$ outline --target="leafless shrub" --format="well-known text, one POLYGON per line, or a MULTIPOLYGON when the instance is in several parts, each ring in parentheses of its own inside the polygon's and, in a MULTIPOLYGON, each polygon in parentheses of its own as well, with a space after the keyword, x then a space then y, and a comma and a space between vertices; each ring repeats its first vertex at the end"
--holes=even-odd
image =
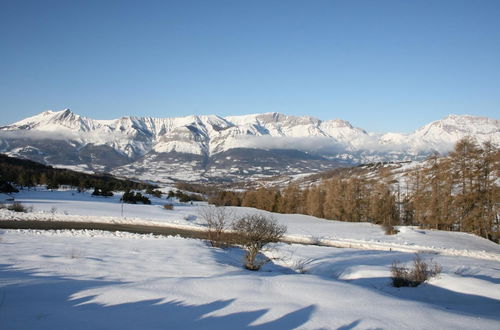
POLYGON ((79 259, 83 256, 83 252, 81 250, 73 248, 71 251, 70 256, 71 259, 79 259))
POLYGON ((394 287, 415 287, 419 285, 427 280, 440 274, 442 269, 440 265, 432 262, 428 263, 423 260, 419 254, 416 254, 413 262, 413 266, 409 268, 403 265, 397 261, 393 262, 391 269, 392 279, 392 283, 394 287))
POLYGON ((207 234, 207 238, 212 246, 218 247, 222 247, 225 245, 221 238, 224 230, 228 228, 230 220, 234 218, 234 213, 229 208, 209 205, 198 208, 198 213, 199 217, 206 223, 208 229, 207 234))
POLYGON ((185 215, 183 218, 184 220, 189 221, 195 221, 197 218, 197 216, 189 214, 190 215, 185 215))
POLYGON ((309 266, 314 260, 315 259, 307 258, 303 258, 295 261, 292 268, 297 272, 301 274, 304 274, 308 272, 309 270, 309 266))
POLYGON ((7 209, 16 212, 21 212, 25 213, 30 211, 30 209, 26 207, 22 204, 19 202, 15 202, 7 206, 7 209))
POLYGON ((319 236, 311 236, 310 241, 312 245, 321 245, 321 237, 319 236))
POLYGON ((57 212, 57 208, 55 207, 51 207, 51 209, 49 211, 52 217, 52 220, 54 220, 56 212, 57 212))
POLYGON ((386 235, 394 235, 398 233, 399 232, 392 224, 388 222, 385 222, 381 225, 386 235))
POLYGON ((174 205, 170 203, 166 203, 168 204, 164 204, 163 207, 165 210, 174 210, 174 205))
POLYGON ((237 234, 238 243, 246 249, 245 262, 245 267, 250 270, 259 270, 262 265, 266 263, 268 259, 257 261, 256 259, 258 254, 266 244, 273 242, 277 242, 282 238, 286 231, 286 226, 277 223, 276 219, 259 214, 254 214, 252 215, 248 215, 236 221, 233 225, 233 229, 237 234))

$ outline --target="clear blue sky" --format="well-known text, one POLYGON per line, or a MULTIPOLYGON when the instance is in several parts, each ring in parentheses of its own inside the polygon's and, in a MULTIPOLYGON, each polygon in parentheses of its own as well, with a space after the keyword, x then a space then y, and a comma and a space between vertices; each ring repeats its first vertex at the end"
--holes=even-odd
POLYGON ((186 0, 174 1, 88 1, 42 1, 0 0, 0 126, 49 109, 71 108, 76 113, 98 119, 109 119, 128 115, 164 117, 197 114, 233 115, 275 111, 295 115, 310 115, 323 119, 342 118, 370 131, 410 131, 450 113, 500 117, 500 0, 372 1, 289 1, 186 0))

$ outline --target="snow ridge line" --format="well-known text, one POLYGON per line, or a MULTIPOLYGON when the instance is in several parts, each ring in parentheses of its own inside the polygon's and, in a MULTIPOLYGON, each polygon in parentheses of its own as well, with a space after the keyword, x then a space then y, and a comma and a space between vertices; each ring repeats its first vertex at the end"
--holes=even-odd
MULTIPOLYGON (((476 250, 465 250, 459 249, 430 247, 414 245, 406 245, 384 242, 379 242, 341 238, 321 237, 313 237, 304 235, 290 234, 284 236, 281 241, 286 243, 324 246, 342 248, 348 248, 368 250, 395 251, 413 253, 420 253, 436 254, 454 256, 461 256, 496 261, 500 261, 500 254, 476 250)), ((1 209, 0 212, 0 228, 2 220, 9 221, 24 221, 57 222, 92 223, 98 225, 119 225, 142 226, 161 229, 177 229, 184 232, 195 232, 195 237, 207 231, 207 227, 191 224, 188 225, 174 222, 162 222, 142 219, 140 218, 126 218, 108 217, 67 215, 40 213, 22 213, 1 209)))
POLYGON ((472 250, 463 250, 447 248, 431 248, 423 246, 414 245, 410 246, 406 245, 390 243, 368 241, 360 240, 337 238, 321 238, 296 235, 285 235, 283 241, 288 243, 312 245, 324 246, 342 248, 349 248, 367 250, 394 251, 413 253, 417 253, 436 254, 454 256, 461 256, 487 260, 500 261, 500 255, 484 251, 472 250))

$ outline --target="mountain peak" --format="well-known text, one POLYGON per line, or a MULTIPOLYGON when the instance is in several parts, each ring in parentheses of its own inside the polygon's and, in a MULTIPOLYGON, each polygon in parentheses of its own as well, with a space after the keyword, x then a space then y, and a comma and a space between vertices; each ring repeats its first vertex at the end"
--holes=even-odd
POLYGON ((227 175, 247 175, 249 171, 278 174, 288 171, 295 173, 328 169, 341 163, 355 163, 423 159, 432 149, 446 154, 458 140, 466 136, 473 136, 478 142, 491 141, 495 144, 500 144, 500 121, 494 119, 464 115, 452 115, 428 124, 411 134, 370 134, 344 120, 336 119, 323 121, 310 116, 295 116, 274 112, 237 116, 197 115, 163 118, 129 116, 110 120, 96 120, 75 114, 69 108, 57 111, 49 110, 0 129, 0 152, 45 162, 49 164, 82 166, 93 169, 115 168, 118 174, 135 176, 140 175, 145 167, 156 166, 158 173, 177 173, 171 177, 181 178, 188 173, 202 173, 223 178, 227 175), (214 170, 220 166, 227 166, 221 173, 214 170), (319 163, 312 162, 310 157, 322 159, 319 163), (260 157, 270 157, 261 162, 260 157))
POLYGON ((500 129, 500 121, 498 120, 486 117, 467 115, 466 114, 462 115, 451 114, 443 118, 432 122, 428 124, 421 128, 422 129, 429 127, 435 127, 435 126, 452 128, 457 129, 463 131, 471 130, 478 131, 483 131, 486 129, 488 132, 492 130, 496 130, 500 129))
POLYGON ((44 111, 41 113, 37 115, 33 116, 34 117, 41 115, 45 116, 54 115, 66 114, 70 114, 71 112, 72 111, 68 108, 65 108, 61 110, 53 110, 51 109, 44 111))

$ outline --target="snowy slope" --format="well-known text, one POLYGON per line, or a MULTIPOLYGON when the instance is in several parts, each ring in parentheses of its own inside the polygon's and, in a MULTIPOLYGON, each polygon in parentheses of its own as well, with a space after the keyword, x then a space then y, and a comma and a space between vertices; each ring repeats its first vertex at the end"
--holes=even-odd
POLYGON ((238 249, 221 250, 210 248, 200 241, 172 237, 164 238, 117 233, 80 232, 1 231, 0 236, 0 289, 2 293, 2 326, 8 329, 260 329, 327 329, 350 328, 373 329, 497 329, 500 325, 498 310, 500 302, 496 288, 499 274, 495 263, 467 258, 435 257, 443 267, 442 276, 416 288, 395 289, 389 285, 389 267, 393 260, 410 261, 412 254, 300 246, 277 246, 274 252, 281 260, 267 266, 260 272, 245 271, 241 266, 242 251, 238 249), (307 266, 305 275, 297 272, 295 266, 304 260, 307 266))
MULTIPOLYGON (((402 227, 397 235, 386 235, 380 226, 367 223, 355 223, 327 220, 305 215, 293 214, 275 214, 251 208, 239 207, 232 207, 236 218, 253 213, 262 213, 273 217, 288 227, 287 236, 289 240, 302 243, 320 243, 324 245, 343 247, 354 247, 362 249, 391 250, 407 252, 426 251, 446 255, 468 256, 500 261, 500 246, 490 241, 471 234, 464 233, 417 229, 413 227, 402 227)), ((205 224, 198 216, 198 205, 176 203, 173 212, 164 210, 162 206, 167 200, 151 197, 152 205, 139 205, 127 204, 123 205, 123 217, 119 194, 109 198, 91 196, 89 192, 85 193, 78 193, 72 190, 64 191, 24 191, 13 195, 16 200, 34 209, 32 213, 17 213, 0 209, 0 219, 32 220, 47 221, 55 220, 69 221, 144 224, 171 226, 181 226, 182 228, 203 229, 205 224)))
MULTIPOLYGON (((446 232, 409 229, 389 238, 376 226, 361 223, 349 224, 297 215, 280 215, 278 220, 288 225, 289 233, 297 236, 322 238, 333 237, 366 243, 363 249, 322 247, 293 244, 276 244, 264 252, 273 261, 258 272, 245 271, 242 266, 243 251, 237 248, 216 249, 199 240, 118 232, 78 231, 0 230, 0 321, 4 329, 259 329, 496 329, 500 328, 499 259, 483 258, 482 253, 500 257, 499 246, 478 237, 446 232), (442 266, 442 275, 416 288, 394 288, 390 286, 390 266, 396 260, 407 264, 414 258, 414 251, 378 250, 376 243, 395 243, 393 247, 418 246, 436 250, 422 254, 425 261, 432 259, 442 266), (466 255, 440 253, 459 249, 473 253, 466 255)), ((173 212, 160 209, 161 200, 154 200, 153 205, 126 205, 126 218, 120 218, 118 198, 96 198, 70 191, 49 192, 48 191, 16 193, 15 198, 33 206, 35 213, 14 215, 37 217, 41 220, 53 219, 146 222, 167 225, 203 226, 196 216, 196 206, 177 204, 173 212), (49 210, 53 207, 57 208, 53 215, 49 210)), ((0 218, 13 217, 13 213, 1 211, 0 218)), ((238 209, 243 213, 260 212, 252 209, 238 209)))

